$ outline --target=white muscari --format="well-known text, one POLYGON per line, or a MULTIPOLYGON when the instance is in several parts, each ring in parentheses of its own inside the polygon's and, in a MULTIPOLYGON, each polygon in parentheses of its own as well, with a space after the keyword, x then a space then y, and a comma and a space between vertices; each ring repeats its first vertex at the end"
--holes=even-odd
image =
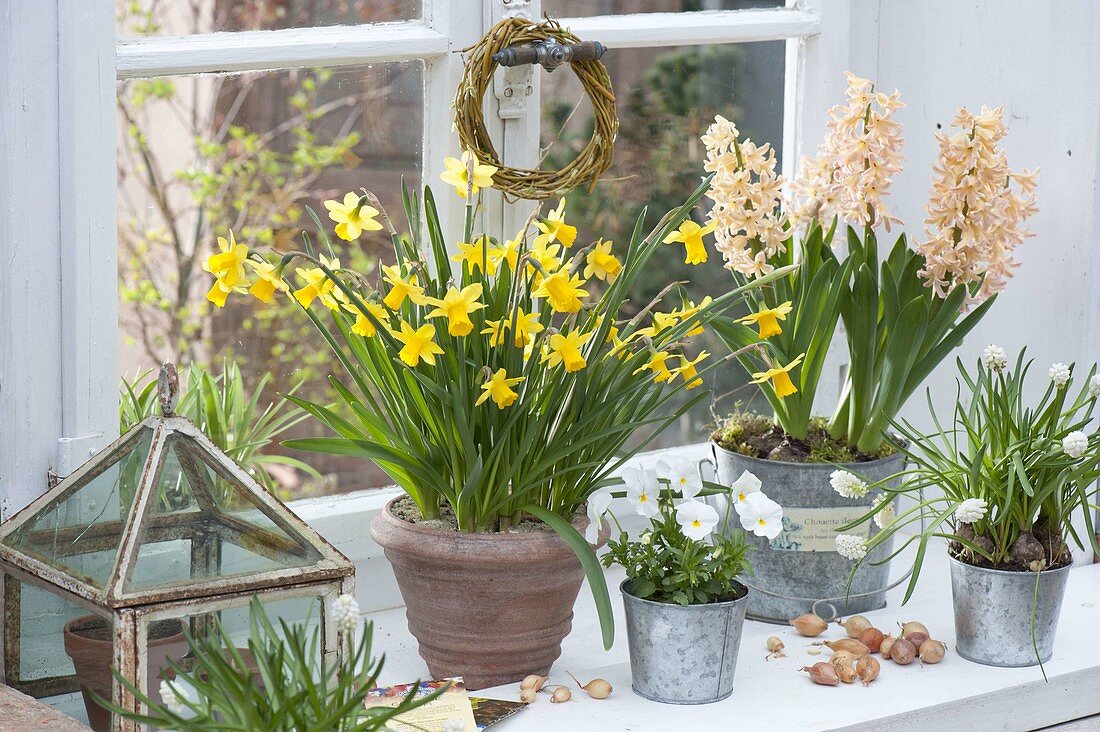
POLYGON ((857 561, 866 557, 867 553, 867 547, 864 538, 856 535, 838 534, 835 538, 836 551, 842 556, 853 561, 857 561))
POLYGON ((760 491, 749 495, 743 504, 735 504, 743 530, 750 531, 755 535, 773 539, 782 531, 782 525, 783 509, 779 504, 769 498, 760 491))
POLYGON ((678 492, 685 499, 694 499, 702 489, 702 480, 696 463, 690 460, 682 459, 662 460, 656 464, 657 477, 667 480, 671 489, 678 492))
POLYGON ((712 507, 700 501, 688 499, 676 505, 676 519, 686 537, 699 541, 707 538, 718 524, 719 518, 717 511, 712 507))
POLYGON ((341 594, 333 600, 331 606, 333 622, 338 631, 346 633, 354 632, 359 622, 360 608, 354 597, 348 594, 341 594))
POLYGON ((896 516, 892 498, 891 496, 885 496, 878 505, 878 509, 873 518, 875 525, 880 529, 884 528, 895 520, 896 516))
POLYGON ((189 693, 189 685, 185 685, 180 679, 175 680, 161 680, 159 686, 159 694, 164 704, 172 714, 183 717, 191 717, 194 713, 187 707, 185 702, 196 703, 197 699, 195 694, 189 693))
POLYGON ((982 362, 987 369, 999 372, 1006 368, 1008 364, 1008 358, 1004 349, 999 346, 991 344, 984 349, 982 356, 982 362))
POLYGON ((1089 380, 1088 391, 1090 397, 1095 398, 1100 397, 1100 374, 1094 376, 1089 380))
POLYGON ((738 507, 744 504, 749 495, 760 492, 762 484, 760 480, 752 473, 746 470, 732 483, 731 488, 735 499, 735 503, 738 507))
POLYGON ((622 472, 627 497, 638 514, 647 517, 655 516, 659 512, 658 501, 661 486, 657 478, 653 473, 635 468, 626 468, 622 472))
POLYGON ((854 474, 845 470, 836 470, 831 473, 830 478, 830 484, 837 493, 843 497, 852 499, 865 497, 868 492, 868 485, 854 474))
POLYGON ((1080 458, 1088 448, 1088 437, 1083 431, 1074 431, 1065 436, 1062 441, 1062 448, 1066 455, 1075 459, 1080 458))
POLYGON ((988 504, 984 499, 974 498, 962 500, 956 509, 955 513, 955 517, 957 521, 970 524, 982 519, 988 514, 988 504))
POLYGON ((587 515, 589 523, 585 531, 585 538, 588 543, 594 545, 598 542, 603 516, 607 511, 612 500, 611 491, 605 488, 601 488, 590 495, 587 501, 587 515))
POLYGON ((1071 376, 1070 367, 1064 363, 1058 362, 1051 365, 1048 373, 1051 380, 1057 388, 1062 388, 1067 384, 1071 376))

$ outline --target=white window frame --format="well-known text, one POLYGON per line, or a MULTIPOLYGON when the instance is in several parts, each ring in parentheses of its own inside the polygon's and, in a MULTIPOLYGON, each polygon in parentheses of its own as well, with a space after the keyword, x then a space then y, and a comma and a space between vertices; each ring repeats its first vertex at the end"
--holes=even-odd
MULTIPOLYGON (((117 431, 117 287, 116 176, 115 79, 310 66, 335 66, 416 59, 424 61, 423 180, 437 180, 444 156, 455 152, 450 104, 463 70, 458 50, 474 43, 491 23, 510 12, 540 18, 542 0, 425 0, 421 20, 358 26, 216 33, 184 37, 116 38, 114 0, 0 0, 6 22, 0 28, 0 97, 8 101, 0 111, 0 149, 13 152, 15 164, 0 169, 0 345, 0 515, 7 516, 45 490, 47 471, 65 475, 110 441, 117 431)), ((847 0, 791 0, 785 8, 758 10, 653 13, 561 19, 581 37, 601 41, 611 49, 786 40, 783 144, 785 173, 791 173, 798 158, 817 145, 826 105, 840 96, 851 53, 849 39, 853 22, 873 24, 875 20, 854 19, 847 0)), ((293 508, 331 537, 361 567, 385 564, 362 528, 394 491, 382 490, 294 502, 293 508)), ((488 114, 505 161, 513 165, 533 165, 539 156, 539 74, 532 70, 532 88, 521 117, 505 121, 488 114)), ((439 197, 444 225, 460 222, 461 212, 453 196, 439 197)), ((675 448, 684 454, 703 455, 702 445, 675 448)), ((372 596, 367 607, 384 607, 388 599, 372 596)))

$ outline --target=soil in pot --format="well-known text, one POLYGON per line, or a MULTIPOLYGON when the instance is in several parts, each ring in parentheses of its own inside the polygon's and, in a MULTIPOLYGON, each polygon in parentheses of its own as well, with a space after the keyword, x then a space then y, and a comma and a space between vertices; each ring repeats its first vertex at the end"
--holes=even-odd
MULTIPOLYGON (((446 510, 439 521, 421 521, 412 502, 406 497, 395 499, 372 520, 371 534, 389 559, 406 605, 408 625, 433 678, 462 676, 468 688, 475 689, 517 681, 529 674, 546 675, 559 655, 561 642, 571 629, 572 609, 583 579, 583 570, 575 554, 556 533, 538 522, 525 522, 509 531, 490 533, 458 532, 446 510)), ((574 527, 583 532, 588 520, 582 515, 574 520, 574 527)))
POLYGON ((747 412, 737 412, 724 419, 711 436, 715 443, 727 450, 760 459, 788 462, 807 463, 856 463, 872 461, 894 454, 895 450, 887 444, 873 456, 856 450, 854 446, 830 436, 827 429, 827 420, 818 416, 811 420, 806 438, 802 439, 791 436, 776 425, 771 418, 747 412))
MULTIPOLYGON (((91 691, 106 699, 112 698, 113 632, 110 622, 97 616, 77 617, 66 624, 63 633, 65 649, 72 661, 84 701, 90 727, 97 732, 107 732, 110 728, 110 712, 96 703, 91 691)), ((188 650, 180 621, 167 620, 151 623, 149 634, 147 691, 154 699, 159 700, 159 684, 161 669, 169 667, 169 660, 180 660, 188 650)))
MULTIPOLYGON (((1060 532, 1045 526, 1035 526, 1032 532, 1022 532, 1009 549, 1008 556, 1002 561, 995 562, 968 548, 960 542, 952 541, 949 546, 951 556, 964 563, 981 568, 1008 571, 1029 572, 1058 569, 1072 564, 1072 555, 1060 532)), ((981 547, 988 553, 993 553, 994 543, 989 536, 977 535, 969 524, 960 524, 956 533, 961 538, 981 547)))

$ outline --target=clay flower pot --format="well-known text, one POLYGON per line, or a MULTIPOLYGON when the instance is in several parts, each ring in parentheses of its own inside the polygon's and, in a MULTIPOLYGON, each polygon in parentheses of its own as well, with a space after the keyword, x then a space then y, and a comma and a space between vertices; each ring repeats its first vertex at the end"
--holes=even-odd
MULTIPOLYGON (((97 732, 106 732, 111 729, 111 713, 96 702, 90 692, 94 692, 104 699, 112 699, 113 632, 110 622, 97 616, 89 615, 73 619, 64 625, 63 636, 65 651, 72 661, 84 701, 90 727, 97 732)), ((170 659, 178 661, 186 654, 188 647, 179 621, 167 620, 152 624, 147 667, 147 691, 154 700, 160 701, 159 690, 162 669, 168 668, 170 659)))
MULTIPOLYGON (((392 501, 372 521, 371 534, 390 561, 407 608, 408 626, 434 679, 462 676, 468 689, 478 689, 522 680, 528 674, 546 675, 561 652, 561 641, 570 631, 574 604, 585 573, 571 548, 550 529, 526 532, 477 534, 441 530, 401 520, 391 513, 392 501)), ((588 519, 581 517, 573 524, 582 534, 588 519)))

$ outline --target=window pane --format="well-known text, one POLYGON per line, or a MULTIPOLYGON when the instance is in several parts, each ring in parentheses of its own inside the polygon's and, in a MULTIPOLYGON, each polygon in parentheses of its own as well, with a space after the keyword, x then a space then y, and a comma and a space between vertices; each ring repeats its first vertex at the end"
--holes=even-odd
MULTIPOLYGON (((262 249, 302 250, 301 232, 316 229, 305 208, 311 207, 328 219, 321 202, 362 186, 374 191, 397 221, 402 221, 400 188, 403 177, 413 189, 419 185, 422 123, 422 62, 403 62, 333 69, 305 69, 123 81, 118 86, 120 130, 118 172, 121 373, 129 379, 170 359, 182 367, 195 362, 217 376, 225 358, 239 365, 247 394, 270 372, 259 410, 300 384, 299 395, 323 402, 330 401, 328 374, 340 372, 323 340, 300 310, 286 298, 266 306, 249 297, 238 297, 226 308, 216 308, 204 298, 212 281, 201 265, 232 228, 238 242, 262 249)), ((320 480, 283 465, 266 467, 282 498, 387 485, 386 476, 365 460, 297 453, 324 477, 320 480)), ((387 233, 370 231, 354 244, 336 240, 335 253, 345 262, 364 270, 376 259, 393 255, 387 233)), ((262 449, 265 454, 287 452, 277 445, 285 439, 322 434, 313 420, 305 420, 262 449)))
MULTIPOLYGON (((579 187, 569 195, 570 220, 582 227, 582 237, 611 239, 624 247, 643 207, 648 207, 644 231, 649 232, 665 212, 679 206, 701 181, 705 151, 699 137, 718 113, 736 122, 743 133, 757 143, 770 142, 779 150, 783 124, 784 41, 745 44, 611 50, 604 59, 615 85, 620 122, 614 162, 591 194, 579 187)), ((575 77, 568 72, 542 76, 542 142, 547 165, 560 168, 587 143, 591 129, 591 110, 575 77)), ((716 297, 730 290, 733 280, 708 238, 709 262, 695 266, 685 265, 682 245, 664 247, 661 267, 654 267, 648 280, 642 279, 631 299, 634 308, 640 310, 670 282, 687 280, 682 296, 697 303, 707 295, 716 297)), ((756 389, 744 388, 747 378, 738 364, 731 363, 710 373, 707 384, 718 403, 713 408, 720 414, 755 396, 756 389)), ((655 447, 705 441, 707 424, 713 423, 710 401, 703 402, 655 443, 655 447)), ((704 348, 717 358, 725 354, 721 343, 709 334, 696 339, 695 348, 704 348)), ((702 207, 694 215, 703 224, 702 207)))
POLYGON ((785 0, 543 0, 542 5, 543 12, 552 18, 563 17, 587 17, 591 16, 657 12, 673 12, 719 10, 730 10, 783 7, 785 0))
POLYGON ((173 36, 225 31, 265 30, 360 24, 421 18, 422 0, 186 0, 116 0, 117 27, 120 34, 128 36, 168 35, 173 36))

